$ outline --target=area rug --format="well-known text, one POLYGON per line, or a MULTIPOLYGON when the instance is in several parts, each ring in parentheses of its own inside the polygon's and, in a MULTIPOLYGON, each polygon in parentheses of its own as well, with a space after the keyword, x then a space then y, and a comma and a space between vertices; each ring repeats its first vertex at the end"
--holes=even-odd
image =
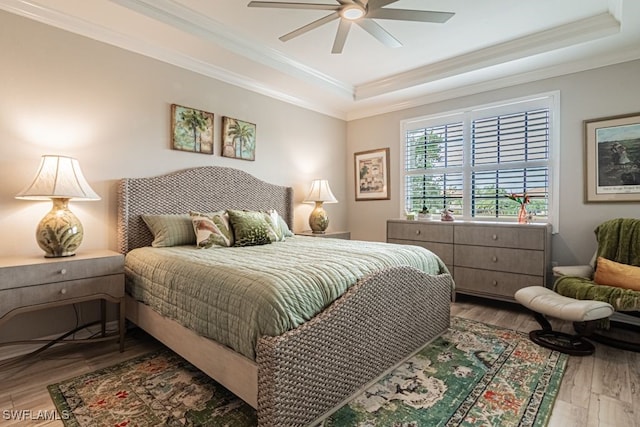
MULTIPOLYGON (((546 425, 566 366, 567 356, 540 347, 530 342, 526 334, 453 316, 447 332, 376 384, 357 396, 320 424, 325 427, 344 426, 372 427, 377 426, 410 427, 429 426, 526 426, 541 427, 546 425)), ((212 426, 249 427, 257 424, 255 411, 228 391, 169 350, 161 350, 120 364, 49 386, 49 391, 59 412, 70 416, 63 421, 65 426, 212 426)))

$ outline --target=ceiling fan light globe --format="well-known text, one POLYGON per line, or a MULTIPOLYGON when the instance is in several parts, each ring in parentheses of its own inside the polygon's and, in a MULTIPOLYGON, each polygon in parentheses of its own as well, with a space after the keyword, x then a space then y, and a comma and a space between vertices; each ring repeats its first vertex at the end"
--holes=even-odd
POLYGON ((351 20, 356 20, 362 18, 366 12, 364 8, 356 4, 352 4, 346 6, 340 10, 340 14, 344 19, 351 20))

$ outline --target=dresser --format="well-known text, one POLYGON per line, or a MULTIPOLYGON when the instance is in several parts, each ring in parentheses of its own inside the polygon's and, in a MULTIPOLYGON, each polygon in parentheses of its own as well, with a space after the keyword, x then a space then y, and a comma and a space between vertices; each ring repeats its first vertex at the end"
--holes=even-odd
MULTIPOLYGON (((87 301, 101 300, 101 314, 100 318, 101 330, 100 336, 88 341, 119 340, 121 352, 124 348, 125 317, 124 296, 124 258, 122 254, 106 250, 80 252, 73 257, 46 258, 42 256, 24 257, 0 257, 0 327, 9 320, 18 314, 87 301), (106 335, 106 300, 118 304, 118 333, 112 336, 106 335)), ((73 339, 60 342, 78 342, 73 339)))
POLYGON ((446 264, 453 276, 456 287, 456 292, 507 301, 514 301, 514 293, 521 288, 536 285, 546 287, 551 266, 551 224, 529 224, 459 221, 448 222, 436 221, 411 221, 399 219, 387 221, 387 242, 422 246, 437 254, 446 264))

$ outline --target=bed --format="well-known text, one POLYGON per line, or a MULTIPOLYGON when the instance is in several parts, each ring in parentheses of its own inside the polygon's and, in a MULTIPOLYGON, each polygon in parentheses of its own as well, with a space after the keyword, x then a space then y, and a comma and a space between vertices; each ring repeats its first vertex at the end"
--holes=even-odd
MULTIPOLYGON (((220 248, 211 250, 189 247, 150 249, 154 237, 143 220, 142 215, 183 214, 190 211, 210 212, 230 209, 260 211, 276 210, 290 228, 293 220, 293 192, 291 188, 267 183, 237 169, 211 166, 188 169, 157 177, 121 179, 118 189, 118 243, 120 251, 125 255, 128 294, 126 306, 127 318, 227 388, 257 410, 259 426, 303 426, 318 421, 364 387, 372 383, 446 330, 449 324, 453 282, 444 265, 436 256, 422 248, 382 243, 372 243, 297 236, 268 248, 220 248), (259 256, 271 257, 277 265, 276 253, 286 249, 301 254, 300 258, 286 255, 288 270, 283 267, 273 274, 279 280, 289 280, 296 270, 310 282, 319 281, 325 274, 326 261, 313 262, 308 254, 363 252, 374 264, 341 264, 355 262, 350 255, 330 259, 335 271, 348 271, 349 281, 337 295, 329 297, 320 292, 323 307, 311 316, 284 326, 285 331, 274 333, 257 332, 253 349, 236 348, 222 339, 217 341, 172 315, 162 312, 136 290, 145 254, 169 257, 158 265, 168 265, 178 258, 196 259, 223 254, 230 261, 241 255, 256 259, 265 271, 253 268, 244 269, 250 284, 259 282, 259 277, 271 278, 267 261, 261 262, 259 256)), ((158 273, 158 266, 148 267, 154 277, 163 277, 169 287, 173 286, 174 278, 158 273)), ((175 269, 167 266, 166 273, 175 269)))

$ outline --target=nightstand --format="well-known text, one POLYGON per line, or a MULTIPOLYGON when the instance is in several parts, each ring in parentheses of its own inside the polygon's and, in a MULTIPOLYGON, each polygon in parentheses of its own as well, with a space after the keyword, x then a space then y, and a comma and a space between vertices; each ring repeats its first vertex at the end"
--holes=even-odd
POLYGON ((95 338, 79 340, 58 340, 48 344, 45 348, 55 343, 71 343, 113 340, 119 340, 121 353, 124 349, 125 318, 124 289, 124 256, 116 252, 105 250, 81 252, 74 256, 57 258, 31 257, 0 257, 0 327, 10 319, 18 314, 94 300, 100 300, 101 316, 100 315, 101 335, 95 338), (119 305, 118 326, 118 333, 114 335, 106 335, 106 300, 119 305))
POLYGON ((339 239, 350 240, 350 231, 336 231, 326 232, 322 234, 314 234, 311 230, 307 230, 296 234, 299 235, 315 237, 326 238, 332 238, 339 239))

